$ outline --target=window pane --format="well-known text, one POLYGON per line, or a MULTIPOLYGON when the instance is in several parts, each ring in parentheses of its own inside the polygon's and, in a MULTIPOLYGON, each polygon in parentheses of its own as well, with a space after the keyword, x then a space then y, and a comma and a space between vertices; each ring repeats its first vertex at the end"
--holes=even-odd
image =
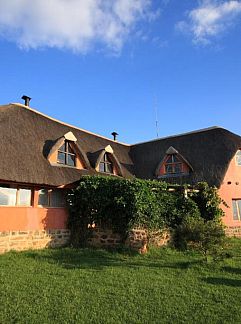
POLYGON ((237 202, 238 206, 239 216, 239 220, 241 220, 241 200, 238 200, 237 202))
POLYGON ((68 149, 68 153, 70 153, 74 154, 74 152, 72 148, 71 147, 70 143, 67 143, 68 149))
POLYGON ((18 205, 25 206, 31 206, 31 190, 29 189, 19 189, 18 201, 18 205))
POLYGON ((179 163, 180 164, 175 164, 174 167, 174 173, 181 173, 181 164, 179 163))
POLYGON ((17 189, 12 188, 8 188, 0 187, 0 205, 15 206, 16 204, 16 197, 17 189))
POLYGON ((48 206, 48 190, 46 189, 41 189, 40 191, 39 189, 39 194, 38 205, 43 206, 48 206))
POLYGON ((168 174, 173 173, 173 169, 172 165, 166 165, 165 168, 165 172, 168 174))
POLYGON ((236 161, 237 165, 241 166, 241 150, 239 150, 236 155, 236 161))
POLYGON ((65 164, 65 158, 66 154, 64 153, 58 152, 58 161, 57 159, 58 163, 65 164))
POLYGON ((68 154, 67 157, 67 165, 71 166, 75 166, 75 156, 70 154, 68 154))
POLYGON ((105 163, 101 162, 100 161, 99 168, 99 172, 105 172, 105 163))
POLYGON ((104 155, 104 161, 105 161, 109 162, 109 158, 106 152, 104 155))
POLYGON ((174 154, 173 157, 173 162, 180 162, 180 161, 176 154, 174 154))
POLYGON ((172 163, 172 155, 171 155, 167 158, 166 163, 172 163))
POLYGON ((233 209, 233 219, 235 220, 239 220, 238 211, 236 200, 234 200, 232 201, 233 209))
POLYGON ((59 149, 59 151, 65 152, 66 151, 65 144, 65 142, 59 149))
POLYGON ((60 189, 58 191, 58 189, 56 190, 52 190, 50 193, 50 206, 53 207, 64 207, 65 205, 65 191, 60 189))
POLYGON ((108 163, 106 163, 106 172, 110 173, 114 173, 113 172, 112 164, 108 163))

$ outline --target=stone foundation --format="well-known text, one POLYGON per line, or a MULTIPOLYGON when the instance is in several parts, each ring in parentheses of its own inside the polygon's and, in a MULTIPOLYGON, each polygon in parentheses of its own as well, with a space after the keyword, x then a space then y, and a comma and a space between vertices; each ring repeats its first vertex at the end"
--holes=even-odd
POLYGON ((70 231, 66 229, 56 230, 45 230, 23 231, 8 231, 0 232, 0 254, 12 250, 16 250, 18 251, 30 249, 40 249, 48 247, 61 247, 67 245, 69 242, 70 235, 70 231))
POLYGON ((113 230, 109 229, 93 228, 92 231, 91 236, 88 240, 88 245, 94 247, 101 247, 105 248, 108 247, 112 248, 116 247, 120 245, 122 241, 121 240, 121 235, 117 233, 113 232, 113 230))
POLYGON ((149 244, 160 247, 161 246, 167 245, 170 239, 170 235, 167 231, 163 232, 159 231, 148 232, 142 229, 134 229, 130 231, 124 243, 120 234, 112 231, 114 230, 109 229, 93 228, 92 231, 91 236, 88 240, 88 245, 93 247, 114 248, 119 246, 122 244, 127 247, 133 250, 137 251, 144 254, 147 250, 147 245, 149 244))
POLYGON ((238 226, 234 227, 227 227, 225 228, 225 232, 228 237, 236 237, 241 238, 241 226, 238 226))

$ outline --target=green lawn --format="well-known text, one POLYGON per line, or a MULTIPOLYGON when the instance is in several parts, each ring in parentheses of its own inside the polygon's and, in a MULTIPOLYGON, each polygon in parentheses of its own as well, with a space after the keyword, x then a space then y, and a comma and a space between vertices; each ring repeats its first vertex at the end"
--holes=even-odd
POLYGON ((232 251, 233 257, 221 262, 205 264, 200 255, 192 253, 181 253, 168 248, 150 251, 146 256, 86 249, 78 250, 68 248, 64 249, 33 251, 18 253, 11 252, 0 256, 0 323, 138 323, 241 323, 241 240, 232 240, 232 251))

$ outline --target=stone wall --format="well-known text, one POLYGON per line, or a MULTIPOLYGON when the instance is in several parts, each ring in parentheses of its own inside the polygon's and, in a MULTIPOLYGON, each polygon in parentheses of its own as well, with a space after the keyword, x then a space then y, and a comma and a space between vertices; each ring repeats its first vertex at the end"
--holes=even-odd
POLYGON ((70 235, 70 231, 66 229, 59 230, 44 230, 22 231, 6 231, 0 232, 0 254, 12 250, 16 250, 18 251, 30 249, 40 249, 48 247, 59 247, 67 245, 69 242, 70 235))
POLYGON ((170 233, 167 231, 149 231, 142 229, 134 229, 130 231, 126 240, 125 245, 133 250, 137 251, 140 253, 145 253, 147 250, 147 245, 151 245, 159 247, 164 246, 168 244, 170 240, 170 233))
POLYGON ((124 243, 124 246, 144 254, 147 250, 147 245, 149 244, 160 247, 160 246, 167 245, 170 239, 170 235, 167 231, 163 232, 159 231, 151 232, 148 233, 145 229, 134 229, 129 232, 127 239, 123 242, 121 235, 117 233, 110 229, 96 228, 92 228, 91 236, 88 240, 88 245, 93 247, 114 248, 119 246, 124 243))
POLYGON ((227 227, 225 228, 225 232, 228 237, 236 237, 241 238, 241 226, 237 226, 233 227, 227 227))
POLYGON ((91 229, 92 231, 91 236, 88 240, 88 245, 94 247, 104 247, 102 248, 110 247, 114 248, 121 244, 121 235, 117 233, 113 232, 114 231, 110 229, 106 229, 96 228, 96 227, 91 229))

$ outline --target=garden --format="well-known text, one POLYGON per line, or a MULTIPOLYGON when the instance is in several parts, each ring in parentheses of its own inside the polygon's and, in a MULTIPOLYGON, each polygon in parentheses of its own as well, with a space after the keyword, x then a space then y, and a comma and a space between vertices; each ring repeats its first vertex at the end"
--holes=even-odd
POLYGON ((226 238, 221 219, 223 214, 220 207, 221 201, 215 188, 210 187, 205 183, 200 183, 194 187, 170 185, 162 182, 137 180, 128 180, 106 177, 84 177, 77 188, 71 191, 68 196, 70 215, 68 225, 72 233, 70 246, 64 248, 19 252, 9 252, 0 256, 0 280, 1 284, 0 307, 0 323, 174 323, 241 323, 240 305, 241 301, 241 240, 226 238), (171 237, 169 244, 160 248, 153 246, 147 241, 148 247, 145 254, 141 254, 125 245, 127 234, 134 228, 144 229, 148 233, 155 231, 170 231, 171 237), (88 244, 95 227, 110 228, 121 236, 120 245, 110 249, 90 248, 88 244))

